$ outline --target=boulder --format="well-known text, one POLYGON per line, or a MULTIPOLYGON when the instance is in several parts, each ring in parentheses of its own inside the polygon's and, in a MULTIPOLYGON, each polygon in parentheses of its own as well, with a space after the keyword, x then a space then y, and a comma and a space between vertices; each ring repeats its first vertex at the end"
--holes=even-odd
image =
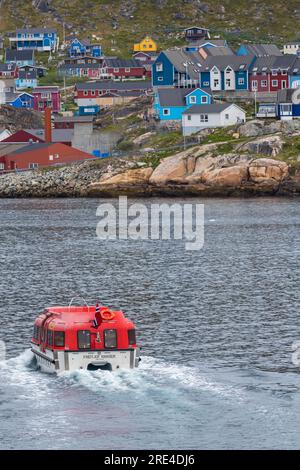
POLYGON ((253 141, 245 143, 238 147, 238 150, 246 151, 255 154, 264 154, 269 155, 274 157, 278 155, 281 151, 284 143, 280 136, 274 136, 262 137, 253 141))
POLYGON ((202 174, 201 181, 206 184, 225 187, 237 187, 241 186, 242 182, 247 180, 248 172, 247 165, 239 165, 230 167, 211 170, 207 170, 202 174))
POLYGON ((239 132, 240 136, 249 137, 255 137, 261 135, 265 134, 264 133, 263 126, 264 128, 264 122, 262 121, 255 120, 247 122, 239 127, 239 132))
POLYGON ((249 165, 248 169, 249 173, 249 180, 256 183, 260 183, 267 180, 273 180, 277 182, 281 182, 287 177, 288 173, 288 165, 284 162, 271 159, 263 158, 261 159, 253 160, 249 165))
POLYGON ((148 181, 154 169, 148 167, 146 168, 141 168, 128 170, 124 172, 109 177, 105 179, 101 179, 100 182, 91 183, 91 187, 94 187, 98 185, 103 185, 101 186, 110 185, 123 185, 142 184, 148 182, 148 181))
POLYGON ((159 165, 154 171, 150 178, 150 183, 155 184, 162 184, 171 181, 176 181, 181 180, 186 177, 187 171, 187 157, 184 155, 176 155, 163 159, 159 165))
POLYGON ((146 141, 154 135, 156 134, 153 132, 148 132, 139 136, 133 140, 133 143, 137 145, 140 145, 146 141))

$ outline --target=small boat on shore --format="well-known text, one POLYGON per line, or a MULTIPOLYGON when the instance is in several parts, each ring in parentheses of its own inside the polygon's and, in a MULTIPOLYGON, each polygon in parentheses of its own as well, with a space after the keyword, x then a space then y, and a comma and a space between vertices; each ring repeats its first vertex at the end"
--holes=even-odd
POLYGON ((131 369, 137 367, 139 363, 139 348, 136 343, 136 332, 135 325, 126 317, 122 311, 115 311, 103 306, 71 306, 72 300, 68 307, 49 307, 35 319, 33 335, 31 342, 31 349, 36 358, 38 366, 44 371, 53 373, 64 371, 74 371, 79 369, 92 370, 100 369, 114 371, 120 369, 131 369))

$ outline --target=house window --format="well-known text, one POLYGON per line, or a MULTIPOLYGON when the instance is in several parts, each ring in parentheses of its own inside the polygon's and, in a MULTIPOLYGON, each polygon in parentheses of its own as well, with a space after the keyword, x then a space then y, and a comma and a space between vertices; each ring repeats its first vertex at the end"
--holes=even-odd
POLYGON ((102 94, 102 90, 98 90, 98 96, 101 96, 102 94))
POLYGON ((252 81, 252 91, 257 91, 258 87, 258 83, 257 80, 253 80, 255 81, 252 81))
POLYGON ((191 115, 187 115, 187 120, 190 121, 191 121, 192 117, 191 115))
POLYGON ((267 80, 262 80, 261 82, 261 86, 264 88, 267 87, 267 80))
POLYGON ((53 161, 54 160, 54 156, 53 155, 49 155, 49 161, 53 161))
POLYGON ((170 114, 170 109, 166 108, 164 109, 163 110, 163 115, 165 116, 169 116, 170 114))
POLYGON ((31 169, 37 169, 39 165, 37 164, 39 163, 29 163, 28 168, 31 169))
POLYGON ((225 119, 228 120, 229 118, 229 114, 225 114, 225 119))
POLYGON ((112 70, 116 73, 120 72, 119 71, 119 68, 115 68, 112 70))
POLYGON ((190 104, 195 104, 196 102, 196 97, 195 96, 191 96, 190 99, 190 104))
POLYGON ((202 96, 201 99, 201 103, 207 103, 208 101, 208 100, 207 96, 202 96))
POLYGON ((239 78, 238 81, 239 86, 240 85, 244 85, 245 81, 244 78, 239 78))
POLYGON ((158 81, 163 81, 163 77, 158 77, 158 81))
POLYGON ((83 69, 83 75, 87 76, 88 74, 88 70, 87 69, 83 69))
POLYGON ((125 73, 130 73, 130 71, 131 69, 127 67, 125 69, 125 73))
POLYGON ((283 70, 282 73, 282 75, 287 75, 287 70, 283 70))
POLYGON ((162 72, 163 70, 163 64, 161 63, 157 63, 156 66, 156 71, 158 72, 162 72))
POLYGON ((214 87, 218 87, 219 85, 219 80, 218 79, 214 79, 214 87))
POLYGON ((59 347, 64 347, 65 345, 65 332, 63 331, 55 331, 54 334, 54 346, 59 347))
POLYGON ((200 122, 208 122, 208 115, 206 114, 201 114, 200 117, 200 122))
POLYGON ((272 80, 272 85, 273 87, 277 87, 278 85, 278 80, 272 80))
POLYGON ((203 86, 209 86, 209 82, 208 81, 204 81, 206 82, 203 82, 203 86))
POLYGON ((287 83, 286 80, 283 80, 282 83, 282 89, 285 89, 287 87, 287 83))
POLYGON ((4 170, 5 166, 4 167, 4 163, 0 163, 0 170, 4 170))
POLYGON ((95 96, 95 90, 92 90, 91 93, 92 96, 95 96))
POLYGON ((117 331, 114 329, 105 329, 104 332, 104 347, 110 349, 117 348, 117 331))
POLYGON ((84 90, 83 94, 84 96, 88 96, 88 91, 86 90, 84 90))
POLYGON ((274 71, 272 71, 272 76, 277 76, 277 71, 272 70, 274 71))
POLYGON ((231 79, 226 79, 226 86, 230 87, 231 85, 231 79))

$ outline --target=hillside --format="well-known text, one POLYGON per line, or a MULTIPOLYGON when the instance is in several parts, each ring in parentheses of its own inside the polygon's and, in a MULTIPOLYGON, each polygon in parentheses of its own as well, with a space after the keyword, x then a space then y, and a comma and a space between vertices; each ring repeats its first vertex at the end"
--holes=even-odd
POLYGON ((95 34, 99 37, 105 49, 106 54, 127 55, 131 53, 132 44, 148 33, 152 34, 158 40, 160 48, 172 45, 180 44, 182 28, 194 24, 198 24, 211 28, 212 34, 224 36, 234 44, 241 40, 258 41, 275 41, 280 44, 287 39, 297 39, 300 16, 300 7, 299 0, 293 0, 277 3, 271 0, 249 2, 248 0, 207 0, 203 2, 199 0, 126 0, 87 0, 83 2, 78 0, 37 0, 33 1, 15 0, 1 0, 0 5, 0 31, 4 32, 14 30, 16 26, 33 26, 48 25, 56 26, 62 32, 64 23, 66 36, 73 31, 83 38, 95 34))

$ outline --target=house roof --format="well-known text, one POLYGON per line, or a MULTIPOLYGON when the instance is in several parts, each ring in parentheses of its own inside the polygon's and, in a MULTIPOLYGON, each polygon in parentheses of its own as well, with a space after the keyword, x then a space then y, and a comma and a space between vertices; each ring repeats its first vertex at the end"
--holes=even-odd
POLYGON ((143 66, 140 61, 139 61, 135 59, 118 59, 120 58, 115 59, 105 58, 104 61, 107 67, 122 68, 120 67, 133 68, 143 68, 143 66))
POLYGON ((272 65, 271 69, 275 70, 279 69, 283 69, 288 70, 293 67, 293 66, 297 59, 297 56, 291 55, 284 55, 280 57, 277 57, 273 64, 272 65))
POLYGON ((249 52, 249 53, 258 57, 269 56, 282 56, 282 54, 277 45, 273 44, 246 44, 245 46, 249 52))
POLYGON ((10 143, 2 141, 1 143, 0 141, 0 157, 7 155, 14 152, 19 149, 22 148, 26 147, 28 144, 28 142, 18 143, 10 143))
POLYGON ((150 80, 142 80, 140 81, 126 81, 122 82, 108 81, 99 81, 79 83, 76 84, 76 90, 113 90, 122 91, 127 92, 125 91, 149 90, 152 88, 152 84, 150 80))
POLYGON ((5 60, 8 61, 12 62, 17 61, 25 61, 27 60, 32 61, 34 58, 34 51, 30 49, 24 50, 11 49, 7 48, 6 51, 5 56, 5 60))
POLYGON ((30 33, 32 34, 37 33, 55 33, 58 31, 54 28, 17 28, 16 31, 18 33, 30 33))
POLYGON ((19 79, 36 79, 37 77, 37 70, 28 71, 22 70, 20 70, 19 73, 19 79))
POLYGON ((232 103, 215 103, 213 104, 195 105, 183 112, 183 114, 204 114, 202 113, 211 114, 217 114, 225 110, 231 106, 237 106, 232 103))
POLYGON ((33 96, 29 93, 24 91, 24 92, 15 93, 13 92, 6 92, 5 95, 5 99, 6 103, 10 103, 14 101, 21 96, 25 94, 33 98, 33 96))
POLYGON ((207 56, 222 56, 235 55, 232 49, 226 46, 217 46, 219 47, 215 47, 205 48, 205 52, 209 55, 207 56))
POLYGON ((200 40, 188 42, 190 43, 186 46, 184 46, 185 48, 188 47, 205 47, 206 44, 211 44, 216 47, 226 47, 227 42, 225 41, 227 40, 219 39, 202 39, 200 40))
POLYGON ((32 92, 34 93, 49 92, 57 92, 59 91, 59 87, 57 86, 38 86, 34 88, 32 92))
POLYGON ((181 49, 171 49, 164 51, 164 53, 177 71, 181 73, 187 73, 191 79, 198 79, 200 70, 201 71, 203 59, 198 53, 188 53, 181 49))
POLYGON ((243 71, 248 70, 250 65, 255 57, 251 55, 245 56, 226 55, 222 56, 214 56, 208 57, 205 61, 204 65, 203 70, 207 71, 212 69, 216 66, 220 70, 225 70, 229 66, 235 71, 243 71))
MULTIPOLYGON (((52 129, 52 143, 67 142, 71 142, 73 138, 74 134, 74 130, 72 129, 52 129)), ((40 139, 44 140, 45 136, 45 134, 44 129, 24 129, 24 131, 40 139)))
POLYGON ((14 63, 0 63, 0 72, 4 72, 15 71, 17 67, 18 66, 14 63))
POLYGON ((57 123, 66 123, 89 122, 93 122, 94 118, 93 116, 78 116, 72 115, 74 116, 58 116, 54 118, 54 122, 57 123))
POLYGON ((290 71, 291 74, 295 74, 299 75, 300 73, 300 59, 298 56, 293 64, 293 66, 290 71))
POLYGON ((191 29, 199 29, 207 31, 209 31, 209 29, 203 27, 197 26, 190 26, 192 27, 185 28, 184 31, 187 31, 191 29))
POLYGON ((273 65, 276 60, 276 56, 267 56, 265 57, 258 57, 250 68, 250 71, 259 73, 264 72, 268 72, 272 69, 273 65))
MULTIPOLYGON (((162 87, 157 89, 160 106, 167 107, 185 106, 185 97, 197 89, 185 88, 172 88, 162 87)), ((209 93, 206 90, 205 93, 209 93)))

